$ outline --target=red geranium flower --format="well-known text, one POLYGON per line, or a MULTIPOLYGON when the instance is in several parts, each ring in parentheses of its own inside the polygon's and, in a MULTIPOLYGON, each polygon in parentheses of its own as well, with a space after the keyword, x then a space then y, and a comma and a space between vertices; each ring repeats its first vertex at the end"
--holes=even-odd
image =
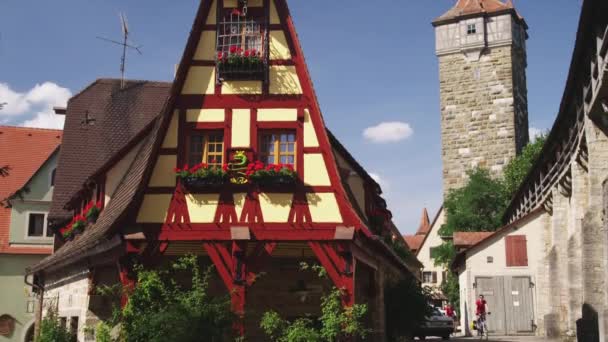
POLYGON ((274 170, 274 171, 278 173, 279 172, 281 171, 283 167, 280 165, 275 165, 274 170))
POLYGON ((231 13, 233 15, 239 15, 239 16, 241 15, 241 11, 239 9, 235 8, 231 13))
POLYGON ((174 170, 175 173, 180 173, 181 171, 181 169, 177 167, 175 167, 174 170))
POLYGON ((234 54, 235 53, 237 52, 238 48, 235 46, 231 46, 230 49, 230 53, 234 54))
POLYGON ((223 164, 222 167, 223 171, 227 172, 229 168, 229 165, 227 164, 223 164))
POLYGON ((250 55, 250 51, 248 50, 247 50, 244 52, 244 56, 247 57, 251 56, 250 55))
POLYGON ((223 57, 223 54, 220 50, 220 52, 218 52, 218 58, 220 61, 223 57))

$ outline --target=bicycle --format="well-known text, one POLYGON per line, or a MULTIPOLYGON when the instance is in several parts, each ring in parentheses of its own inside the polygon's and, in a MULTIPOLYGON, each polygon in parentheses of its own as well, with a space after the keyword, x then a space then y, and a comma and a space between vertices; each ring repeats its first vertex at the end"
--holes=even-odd
MULTIPOLYGON (((485 334, 486 340, 489 340, 489 333, 488 329, 487 324, 486 314, 482 314, 478 316, 477 323, 477 331, 478 335, 480 338, 480 340, 483 340, 485 334)), ((491 314, 488 311, 488 315, 491 314)))

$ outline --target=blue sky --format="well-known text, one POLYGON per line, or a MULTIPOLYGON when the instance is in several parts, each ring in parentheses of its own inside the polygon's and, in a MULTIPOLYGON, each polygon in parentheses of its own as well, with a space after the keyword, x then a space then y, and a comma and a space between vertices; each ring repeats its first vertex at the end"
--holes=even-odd
MULTIPOLYGON (((365 1, 291 0, 290 6, 327 124, 365 167, 379 177, 399 228, 406 234, 416 230, 423 206, 433 215, 441 203, 442 193, 441 177, 440 116, 437 60, 434 53, 434 33, 430 22, 453 5, 454 0, 383 0, 365 1), (381 143, 370 140, 374 132, 364 130, 388 122, 401 122, 396 135, 402 139, 381 143)), ((127 67, 127 77, 135 79, 171 80, 175 64, 179 61, 199 0, 115 0, 93 1, 71 0, 2 0, 0 7, 0 103, 9 102, 0 113, 0 124, 56 127, 61 123, 48 112, 53 105, 64 105, 67 99, 98 77, 119 77, 120 52, 118 47, 96 40, 95 36, 120 37, 118 11, 127 13, 135 42, 143 46, 144 56, 130 54, 127 67)), ((530 26, 528 46, 528 77, 530 126, 542 130, 551 128, 563 91, 570 61, 582 0, 517 0, 516 5, 530 26)))

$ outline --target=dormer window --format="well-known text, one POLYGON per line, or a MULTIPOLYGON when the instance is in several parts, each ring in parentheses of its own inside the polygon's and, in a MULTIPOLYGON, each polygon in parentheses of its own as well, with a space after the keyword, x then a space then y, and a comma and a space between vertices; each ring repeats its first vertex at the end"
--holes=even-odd
POLYGON ((246 7, 242 7, 229 10, 225 17, 218 23, 217 48, 217 54, 216 58, 218 83, 227 80, 265 80, 268 61, 268 40, 265 22, 262 17, 257 17, 248 13, 254 11, 247 11, 246 7))
POLYGON ((469 35, 476 34, 477 32, 476 28, 476 24, 468 24, 467 27, 467 34, 469 35))

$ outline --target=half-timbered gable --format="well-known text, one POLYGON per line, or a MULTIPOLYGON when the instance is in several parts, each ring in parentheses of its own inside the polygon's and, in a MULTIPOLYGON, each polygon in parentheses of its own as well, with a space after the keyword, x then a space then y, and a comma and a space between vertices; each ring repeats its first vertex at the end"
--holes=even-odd
MULTIPOLYGON (((76 215, 60 232, 61 249, 29 271, 56 284, 66 276, 60 272, 68 269, 80 276, 89 273, 90 285, 102 284, 118 278, 126 285, 132 284, 130 268, 135 260, 151 267, 158 264, 158 260, 189 254, 199 255, 203 264, 214 265, 223 288, 232 298, 233 310, 240 315, 254 306, 256 312, 273 309, 292 317, 319 315, 320 291, 331 285, 343 289, 343 305, 350 306, 357 302, 369 304, 376 340, 383 340, 384 281, 414 273, 420 266, 415 259, 403 260, 384 242, 388 239, 401 239, 378 185, 325 126, 294 26, 285 0, 206 0, 201 3, 166 103, 156 100, 146 113, 160 112, 156 119, 152 118, 100 164, 86 182, 86 191, 73 191, 69 207, 76 215), (304 275, 297 267, 301 261, 321 264, 327 271, 330 283, 304 275), (100 210, 99 216, 78 230, 73 227, 95 207, 100 210)), ((261 340, 258 318, 245 316, 238 326, 253 340, 261 340)), ((126 96, 127 89, 112 89, 111 100, 126 96)), ((110 138, 123 128, 107 126, 104 131, 110 138)), ((130 107, 124 107, 124 114, 133 115, 130 107)), ((62 289, 57 287, 50 290, 54 294, 62 289)), ((66 131, 79 129, 66 125, 66 131)))

